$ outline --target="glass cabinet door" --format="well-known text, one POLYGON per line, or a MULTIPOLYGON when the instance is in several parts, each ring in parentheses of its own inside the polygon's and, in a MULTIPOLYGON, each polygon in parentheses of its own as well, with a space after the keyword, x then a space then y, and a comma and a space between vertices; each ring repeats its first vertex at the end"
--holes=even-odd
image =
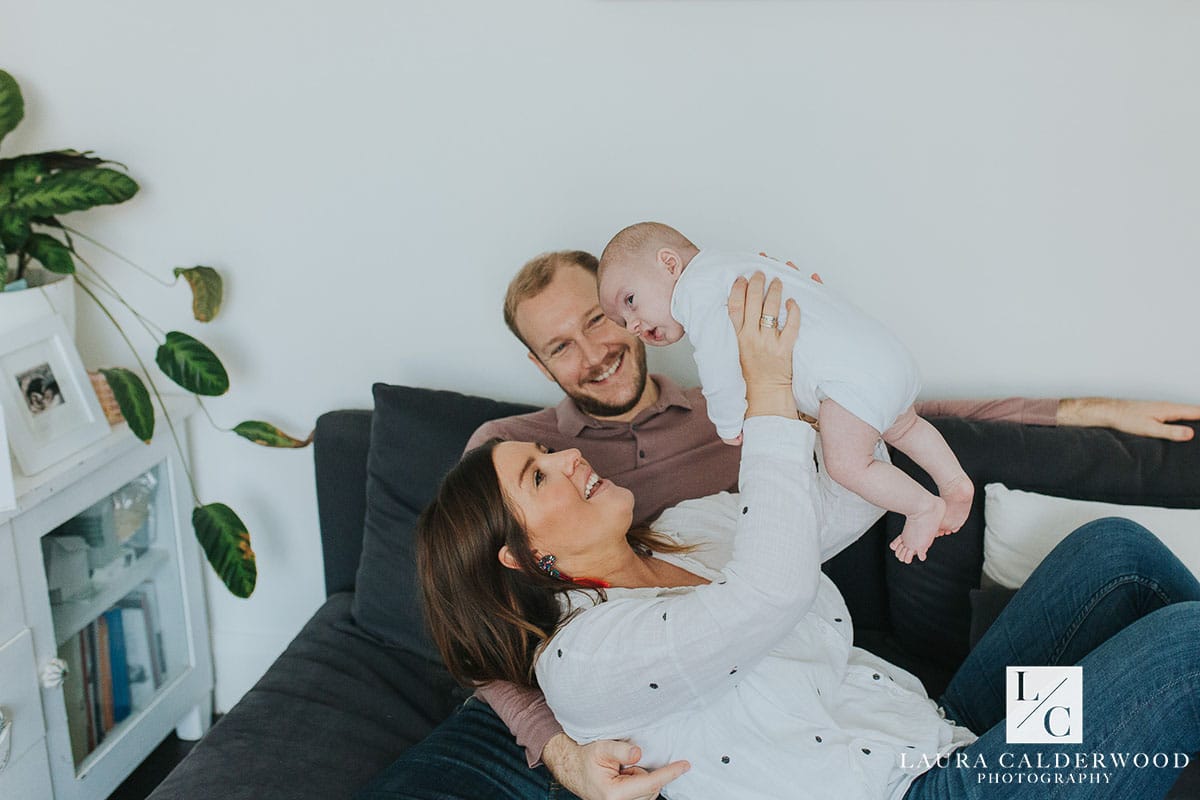
POLYGON ((77 771, 105 740, 129 725, 187 665, 188 648, 181 632, 185 629, 173 533, 173 507, 165 463, 159 463, 44 535, 41 544, 58 657, 67 665, 62 685, 72 754, 77 771))

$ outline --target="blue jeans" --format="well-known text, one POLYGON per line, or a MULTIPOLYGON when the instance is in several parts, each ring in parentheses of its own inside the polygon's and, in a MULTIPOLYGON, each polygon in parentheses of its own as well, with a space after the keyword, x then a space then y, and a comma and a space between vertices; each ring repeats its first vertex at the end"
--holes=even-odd
POLYGON ((487 704, 472 697, 419 744, 404 751, 397 760, 356 795, 356 800, 477 800, 485 798, 500 800, 578 800, 575 795, 562 788, 544 765, 532 770, 528 767, 524 751, 515 741, 511 732, 487 704))
POLYGON ((1129 520, 1108 518, 1084 525, 1061 542, 1033 573, 954 675, 940 702, 949 718, 981 735, 976 742, 960 750, 969 765, 939 765, 918 777, 905 796, 906 800, 941 800, 945 798, 1164 798, 1179 774, 1174 753, 1195 754, 1200 748, 1200 583, 1156 537, 1129 520), (1005 667, 1009 665, 1081 665, 1083 669, 1083 744, 1005 744, 1005 667), (1169 767, 1094 768, 1094 753, 1115 753, 1171 753, 1169 767), (1087 768, 1038 768, 1038 753, 1046 765, 1084 753, 1087 768), (1107 783, 1057 783, 1056 775, 1095 775, 1107 772, 1107 783), (1021 755, 1027 755, 1032 766, 1021 767, 1021 755))
MULTIPOLYGON (((948 717, 982 736, 959 753, 984 756, 992 772, 1001 754, 1063 751, 1195 753, 1200 747, 1200 583, 1154 536, 1130 521, 1110 518, 1085 525, 1062 541, 1031 576, 960 667, 940 701, 948 717), (1083 664, 1084 745, 1005 745, 1005 666, 1010 665, 1061 665, 1083 664)), ((419 745, 411 748, 356 796, 360 800, 471 800, 475 798, 511 798, 515 800, 568 800, 576 797, 557 784, 544 766, 531 771, 510 732, 485 703, 471 699, 419 745)), ((1177 778, 1177 769, 1113 769, 1110 784, 1071 786, 979 783, 976 769, 936 767, 916 778, 905 800, 943 800, 947 798, 1162 798, 1177 778)))

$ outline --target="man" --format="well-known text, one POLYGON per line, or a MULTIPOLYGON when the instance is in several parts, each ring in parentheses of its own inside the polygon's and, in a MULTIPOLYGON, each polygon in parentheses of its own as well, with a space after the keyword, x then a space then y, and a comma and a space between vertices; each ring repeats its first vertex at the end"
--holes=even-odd
MULTIPOLYGON (((503 307, 506 324, 528 349, 528 357, 546 378, 556 383, 567 397, 556 407, 484 424, 471 438, 468 449, 492 437, 538 441, 555 449, 578 447, 598 475, 635 490, 634 521, 647 521, 681 500, 735 488, 740 449, 722 444, 708 418, 700 389, 681 389, 666 377, 647 374, 644 344, 605 317, 599 305, 595 278, 597 259, 580 250, 544 254, 526 264, 510 284, 503 307)), ((492 685, 479 690, 487 704, 472 699, 421 744, 410 749, 376 781, 367 797, 448 798, 507 797, 532 798, 563 797, 544 767, 532 769, 540 758, 562 785, 585 800, 627 800, 652 797, 687 768, 683 761, 650 772, 625 765, 638 763, 640 752, 632 742, 599 741, 581 747, 563 733, 539 694, 507 685, 492 685)), ((1105 426, 1132 433, 1182 441, 1192 438, 1192 429, 1169 421, 1200 418, 1200 406, 1102 399, 1012 400, 919 403, 916 411, 926 417, 951 414, 982 419, 1004 419, 1028 424, 1105 426)))

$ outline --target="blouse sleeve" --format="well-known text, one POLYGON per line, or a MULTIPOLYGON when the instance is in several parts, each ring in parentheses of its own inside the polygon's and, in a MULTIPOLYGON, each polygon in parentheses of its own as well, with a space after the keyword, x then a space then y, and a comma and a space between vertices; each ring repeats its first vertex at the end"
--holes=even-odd
POLYGON ((684 592, 614 599, 584 611, 564 625, 545 647, 537 663, 538 680, 552 709, 567 733, 580 742, 620 737, 630 729, 648 725, 706 702, 706 698, 732 689, 740 669, 747 669, 769 652, 808 611, 818 592, 823 504, 813 462, 814 433, 806 422, 762 415, 745 420, 742 452, 740 510, 732 557, 726 567, 724 579, 684 592))

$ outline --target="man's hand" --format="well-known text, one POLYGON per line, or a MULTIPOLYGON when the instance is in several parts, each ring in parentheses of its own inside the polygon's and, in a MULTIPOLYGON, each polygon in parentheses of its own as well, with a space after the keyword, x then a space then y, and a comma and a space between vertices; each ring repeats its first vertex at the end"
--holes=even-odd
POLYGON ((654 800, 664 786, 690 769, 688 761, 677 761, 653 771, 648 771, 635 765, 641 758, 640 748, 627 741, 602 740, 581 746, 564 733, 559 733, 548 742, 541 757, 560 783, 583 800, 654 800))
POLYGON ((1061 426, 1083 426, 1106 427, 1133 434, 1175 441, 1189 441, 1194 437, 1194 430, 1184 425, 1169 423, 1187 420, 1200 420, 1200 405, 1192 405, 1163 402, 1121 400, 1106 398, 1068 398, 1060 400, 1056 417, 1057 424, 1061 426))

